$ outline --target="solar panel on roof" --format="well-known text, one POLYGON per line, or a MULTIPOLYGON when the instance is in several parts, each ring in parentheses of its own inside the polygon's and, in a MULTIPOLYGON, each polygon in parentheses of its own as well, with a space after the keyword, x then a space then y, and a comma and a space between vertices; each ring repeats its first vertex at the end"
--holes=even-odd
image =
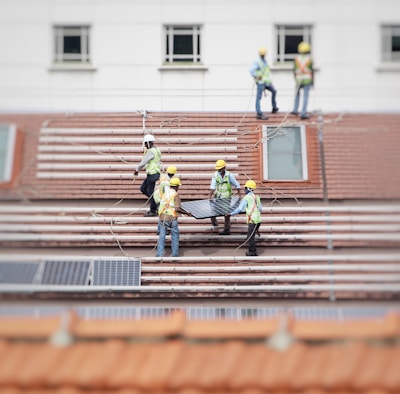
POLYGON ((92 285, 125 286, 140 286, 141 278, 141 261, 137 259, 133 260, 117 260, 113 259, 111 260, 95 260, 93 266, 92 285))
POLYGON ((21 262, 0 262, 0 283, 5 284, 29 284, 33 283, 39 264, 35 263, 21 262))
POLYGON ((54 260, 46 260, 41 282, 43 284, 75 285, 87 285, 89 276, 90 261, 76 261, 54 260))
POLYGON ((182 208, 193 215, 197 219, 210 218, 212 217, 223 216, 233 211, 240 203, 240 199, 236 195, 228 198, 222 198, 202 200, 196 200, 184 202, 181 203, 182 208))

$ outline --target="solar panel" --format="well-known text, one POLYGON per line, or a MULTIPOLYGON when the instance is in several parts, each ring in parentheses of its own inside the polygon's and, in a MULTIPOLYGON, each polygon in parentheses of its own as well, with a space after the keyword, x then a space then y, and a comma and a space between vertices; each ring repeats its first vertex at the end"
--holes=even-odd
POLYGON ((35 263, 21 262, 0 262, 0 283, 5 284, 29 284, 33 283, 39 264, 35 263))
POLYGON ((240 199, 236 195, 228 198, 224 198, 201 200, 196 200, 184 202, 181 203, 182 208, 193 215, 197 219, 210 218, 212 217, 223 216, 233 211, 240 203, 240 199))
POLYGON ((87 285, 89 276, 90 261, 76 261, 54 260, 46 260, 41 281, 41 284, 78 285, 87 285))
POLYGON ((95 260, 93 266, 92 285, 125 286, 140 286, 141 282, 141 261, 137 259, 133 260, 117 260, 113 259, 111 260, 95 260))

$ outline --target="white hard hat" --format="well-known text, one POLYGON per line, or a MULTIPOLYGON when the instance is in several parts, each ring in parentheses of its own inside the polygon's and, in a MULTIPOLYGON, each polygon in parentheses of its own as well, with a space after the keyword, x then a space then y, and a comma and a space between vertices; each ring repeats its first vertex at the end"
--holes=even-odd
POLYGON ((143 143, 150 142, 154 142, 155 140, 154 136, 151 134, 146 134, 144 137, 143 143))

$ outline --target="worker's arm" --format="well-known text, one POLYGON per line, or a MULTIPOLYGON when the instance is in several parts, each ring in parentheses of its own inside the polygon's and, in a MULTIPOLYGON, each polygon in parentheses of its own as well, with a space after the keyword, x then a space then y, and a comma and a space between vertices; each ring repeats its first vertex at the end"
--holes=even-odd
POLYGON ((244 211, 247 205, 247 200, 245 199, 243 199, 237 208, 230 213, 230 215, 235 215, 240 213, 244 211))
POLYGON ((139 171, 143 169, 148 162, 154 158, 154 155, 149 149, 146 154, 144 156, 141 161, 136 168, 135 172, 134 173, 135 176, 138 175, 139 171))

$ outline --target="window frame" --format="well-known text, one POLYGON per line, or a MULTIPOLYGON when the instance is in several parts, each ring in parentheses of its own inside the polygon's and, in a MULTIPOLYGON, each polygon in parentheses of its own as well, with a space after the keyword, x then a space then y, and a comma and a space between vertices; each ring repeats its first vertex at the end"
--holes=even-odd
POLYGON ((279 126, 281 125, 262 125, 262 158, 263 180, 271 182, 309 182, 310 180, 309 176, 308 161, 308 151, 306 129, 305 125, 279 126), (268 159, 269 159, 268 154, 268 130, 275 130, 284 129, 286 128, 291 129, 295 128, 299 129, 300 135, 301 158, 302 168, 302 175, 301 179, 271 179, 270 175, 268 159))
POLYGON ((10 183, 13 178, 15 167, 15 158, 17 143, 17 128, 15 124, 6 124, 0 123, 0 132, 3 131, 3 127, 6 127, 7 129, 8 136, 4 154, 4 156, 0 150, 0 159, 3 164, 4 162, 4 171, 2 174, 0 171, 0 185, 4 185, 10 183))
POLYGON ((182 25, 176 24, 168 24, 163 26, 163 40, 164 44, 163 59, 163 65, 196 65, 194 66, 202 65, 202 24, 186 24, 182 25), (180 54, 174 54, 174 45, 175 37, 179 37, 181 35, 192 35, 192 53, 180 54))
POLYGON ((393 38, 396 37, 400 41, 400 24, 383 24, 381 27, 381 61, 384 63, 389 63, 400 64, 400 51, 393 51, 392 47, 393 43, 393 38))
POLYGON ((91 29, 90 25, 53 25, 53 63, 57 65, 76 64, 88 65, 92 63, 91 56, 91 29), (64 42, 65 37, 74 37, 79 35, 80 39, 80 52, 76 54, 65 53, 64 42))
POLYGON ((276 57, 275 64, 285 64, 292 63, 294 59, 297 54, 297 46, 301 41, 305 41, 311 44, 312 48, 312 38, 313 26, 310 24, 301 25, 287 24, 276 24, 275 27, 276 51, 275 55, 276 57), (287 47, 286 42, 288 36, 302 36, 295 45, 296 49, 295 53, 286 53, 286 49, 287 47))

